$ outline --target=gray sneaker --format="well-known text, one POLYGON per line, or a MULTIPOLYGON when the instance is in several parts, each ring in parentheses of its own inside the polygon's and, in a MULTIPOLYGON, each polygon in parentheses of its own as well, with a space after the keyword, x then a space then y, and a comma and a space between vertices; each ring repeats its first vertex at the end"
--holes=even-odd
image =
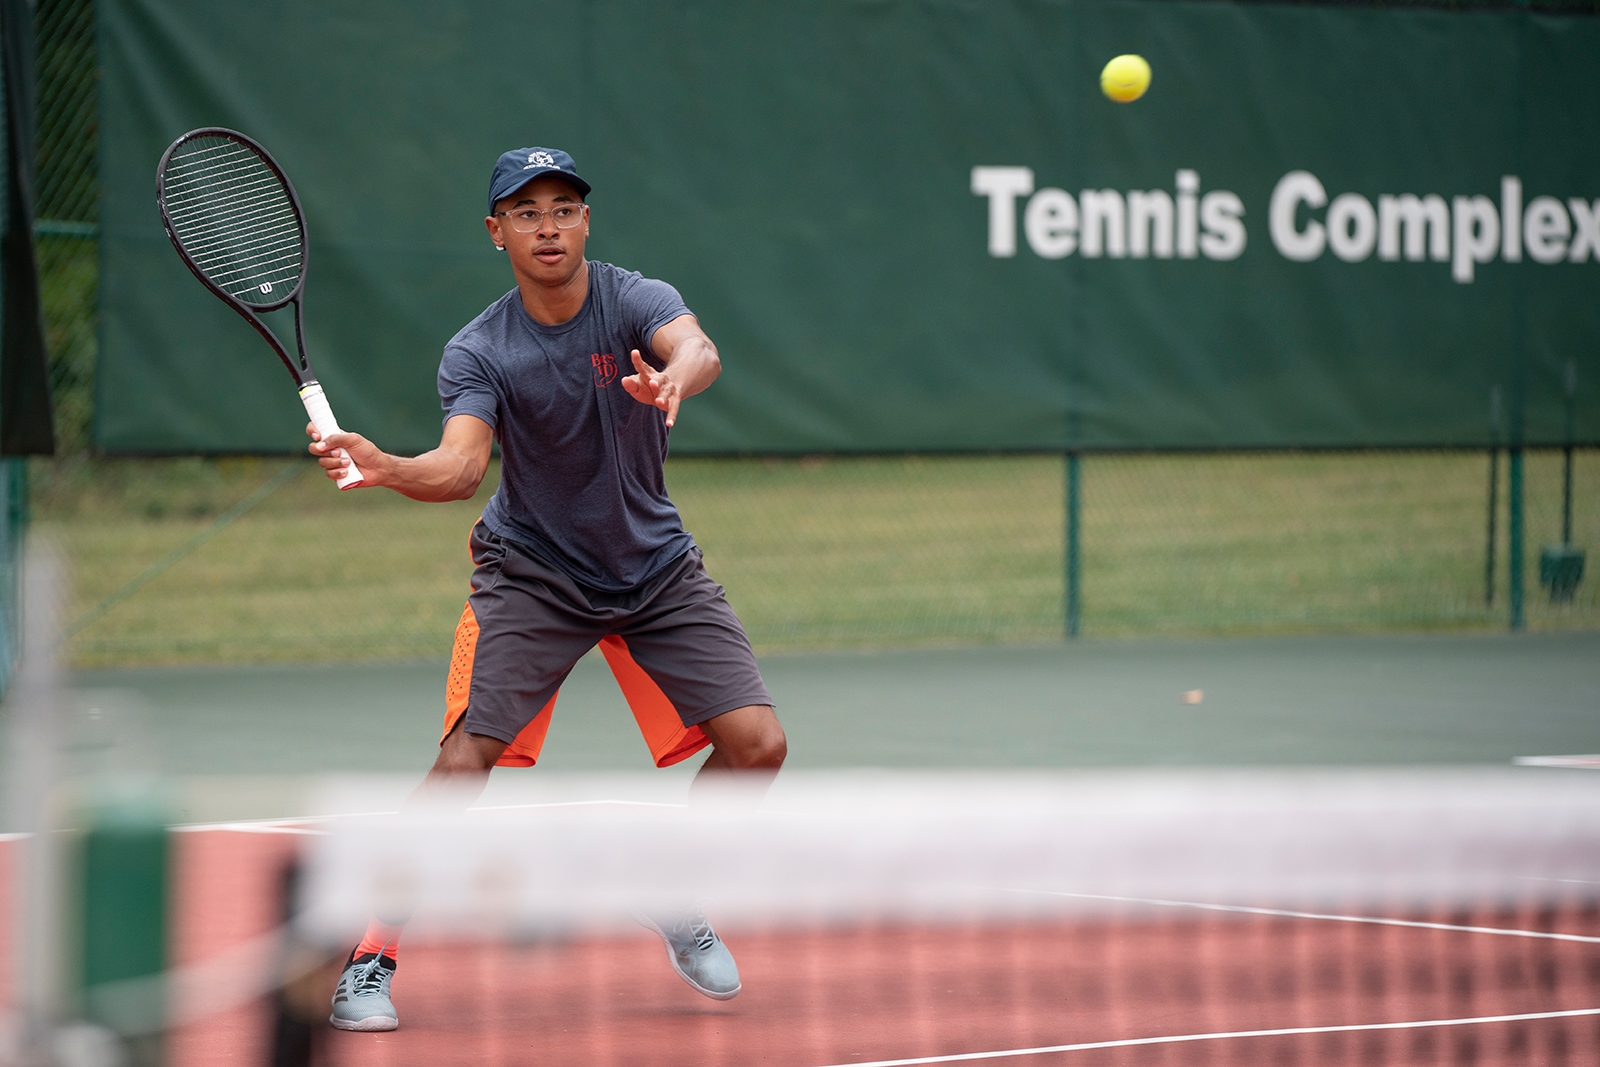
POLYGON ((353 953, 342 972, 336 987, 329 1022, 337 1029, 363 1032, 392 1031, 398 1028, 398 1018, 390 998, 390 985, 397 963, 381 952, 356 958, 353 953))
POLYGON ((698 910, 668 919, 659 919, 643 914, 637 916, 640 923, 658 934, 666 945, 671 966, 683 980, 701 994, 716 1000, 730 1000, 740 992, 741 985, 736 964, 730 952, 707 921, 702 911, 698 910))

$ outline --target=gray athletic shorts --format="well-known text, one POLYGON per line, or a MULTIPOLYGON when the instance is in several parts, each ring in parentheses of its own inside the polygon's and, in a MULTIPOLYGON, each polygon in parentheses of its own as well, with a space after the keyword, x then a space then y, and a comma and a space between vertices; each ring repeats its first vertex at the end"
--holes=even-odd
POLYGON ((530 767, 540 754, 559 689, 577 661, 598 642, 632 710, 657 766, 680 762, 710 742, 698 724, 741 706, 772 704, 744 630, 718 585, 706 574, 698 547, 690 549, 637 589, 617 594, 585 589, 520 546, 500 538, 479 522, 472 531, 473 587, 456 632, 448 683, 444 737, 461 721, 465 731, 509 742, 498 764, 530 767))

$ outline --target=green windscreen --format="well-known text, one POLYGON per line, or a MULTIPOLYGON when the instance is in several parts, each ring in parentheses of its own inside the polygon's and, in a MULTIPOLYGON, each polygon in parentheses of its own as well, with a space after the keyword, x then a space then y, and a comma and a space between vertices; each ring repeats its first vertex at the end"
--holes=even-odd
POLYGON ((204 124, 238 128, 267 144, 298 187, 311 237, 306 293, 308 347, 341 422, 394 451, 421 451, 438 442, 437 361, 449 337, 513 283, 482 227, 489 170, 500 151, 530 144, 568 149, 593 187, 590 256, 673 282, 723 353, 723 378, 689 403, 672 439, 678 453, 1477 445, 1600 440, 1600 22, 1582 15, 1107 0, 808 0, 792 4, 602 0, 559 8, 486 0, 471 5, 310 3, 220 4, 186 0, 101 0, 102 335, 94 442, 111 452, 276 451, 302 448, 304 417, 279 363, 247 325, 190 278, 163 235, 152 195, 155 161, 177 135, 204 124), (1099 93, 1100 67, 1125 51, 1145 55, 1155 76, 1144 99, 1117 105, 1099 93))

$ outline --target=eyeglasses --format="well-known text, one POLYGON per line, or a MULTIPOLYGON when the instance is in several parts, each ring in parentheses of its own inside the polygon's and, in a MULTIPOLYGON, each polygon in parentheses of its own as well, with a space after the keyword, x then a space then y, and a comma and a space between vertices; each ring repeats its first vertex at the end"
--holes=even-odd
POLYGON ((563 229, 569 229, 577 226, 583 219, 585 204, 557 204, 548 209, 534 207, 522 206, 503 212, 496 212, 496 216, 506 216, 512 229, 523 233, 532 232, 540 228, 547 214, 556 227, 563 229))

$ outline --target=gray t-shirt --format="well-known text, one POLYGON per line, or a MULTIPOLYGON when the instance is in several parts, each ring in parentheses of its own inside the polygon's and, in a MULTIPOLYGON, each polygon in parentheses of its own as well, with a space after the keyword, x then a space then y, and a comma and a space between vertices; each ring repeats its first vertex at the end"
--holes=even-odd
POLYGON ((446 344, 437 383, 446 420, 462 413, 480 418, 493 428, 502 453, 501 483, 483 513, 483 522, 500 537, 523 545, 585 587, 617 593, 635 588, 694 545, 666 491, 662 470, 669 440, 663 411, 632 399, 618 380, 634 372, 630 352, 637 348, 650 365, 661 368, 648 343, 661 325, 689 312, 674 287, 602 262, 589 262, 589 291, 579 314, 555 327, 538 323, 528 315, 515 288, 490 306, 446 344))

